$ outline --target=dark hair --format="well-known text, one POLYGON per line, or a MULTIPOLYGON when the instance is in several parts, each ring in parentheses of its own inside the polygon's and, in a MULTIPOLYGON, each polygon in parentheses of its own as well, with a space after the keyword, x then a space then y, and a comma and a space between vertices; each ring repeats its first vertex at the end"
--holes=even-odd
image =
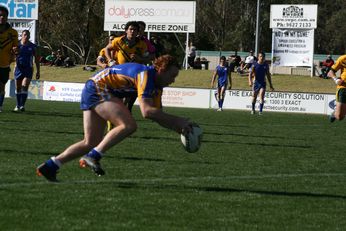
POLYGON ((128 30, 128 29, 130 26, 135 27, 138 31, 139 29, 139 25, 137 21, 130 21, 126 23, 125 27, 125 31, 128 30))
POLYGON ((112 33, 107 37, 118 37, 113 33, 112 33))
POLYGON ((4 6, 1 6, 0 4, 0 11, 4 11, 6 14, 7 17, 9 14, 9 13, 8 9, 4 6))
POLYGON ((226 57, 225 56, 221 56, 220 58, 220 62, 222 60, 226 61, 226 57))
POLYGON ((261 52, 258 53, 259 56, 261 54, 264 59, 265 57, 265 53, 261 51, 261 52))
POLYGON ((141 24, 144 28, 145 30, 146 26, 146 23, 143 21, 137 21, 137 22, 140 27, 141 24))
POLYGON ((30 31, 26 29, 22 31, 22 34, 25 33, 29 35, 30 37, 30 31))

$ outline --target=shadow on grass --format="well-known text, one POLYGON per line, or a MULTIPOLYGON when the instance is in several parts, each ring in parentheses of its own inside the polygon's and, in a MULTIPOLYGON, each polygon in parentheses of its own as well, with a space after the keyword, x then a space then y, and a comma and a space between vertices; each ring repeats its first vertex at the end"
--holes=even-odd
MULTIPOLYGON (((24 111, 26 112, 21 114, 26 115, 42 116, 55 117, 63 117, 72 118, 70 117, 77 118, 82 118, 83 116, 83 114, 81 113, 77 114, 71 113, 64 113, 56 111, 24 111)), ((17 114, 16 112, 15 114, 17 114)))
POLYGON ((119 188, 132 189, 147 189, 149 188, 165 190, 192 190, 208 192, 223 193, 244 193, 264 195, 271 196, 296 197, 305 197, 325 199, 339 199, 346 200, 346 196, 342 195, 327 194, 323 193, 303 192, 294 192, 274 191, 270 191, 251 189, 240 189, 229 187, 223 187, 201 186, 173 185, 159 184, 139 184, 135 182, 118 182, 120 183, 115 183, 115 187, 119 188))

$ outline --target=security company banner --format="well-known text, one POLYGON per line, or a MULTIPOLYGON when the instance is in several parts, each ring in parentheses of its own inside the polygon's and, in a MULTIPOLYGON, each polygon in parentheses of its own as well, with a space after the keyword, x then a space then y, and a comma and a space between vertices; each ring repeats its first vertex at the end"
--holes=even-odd
POLYGON ((125 24, 129 21, 144 21, 147 25, 146 32, 169 32, 173 33, 180 32, 191 33, 195 32, 196 3, 193 1, 127 1, 105 0, 104 27, 105 31, 125 31, 125 24))
POLYGON ((273 65, 280 66, 311 66, 313 62, 313 50, 314 30, 312 29, 304 30, 306 29, 273 29, 273 65))
MULTIPOLYGON (((325 114, 330 113, 333 109, 333 103, 335 100, 335 96, 326 94, 304 93, 282 92, 266 92, 265 97, 264 111, 288 112, 301 113, 308 113, 325 114)), ((252 106, 252 91, 232 90, 228 91, 224 101, 224 108, 228 109, 251 110, 252 106)), ((217 102, 215 98, 211 98, 211 107, 216 109, 218 107, 217 102)), ((256 106, 257 111, 259 106, 259 101, 257 101, 256 106)))

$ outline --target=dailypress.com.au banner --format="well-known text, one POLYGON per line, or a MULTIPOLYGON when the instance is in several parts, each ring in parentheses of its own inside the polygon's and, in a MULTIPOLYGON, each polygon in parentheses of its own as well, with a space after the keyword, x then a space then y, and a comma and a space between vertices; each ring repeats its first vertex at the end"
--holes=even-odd
POLYGON ((280 66, 311 66, 313 62, 313 58, 314 30, 312 29, 273 29, 273 65, 280 66))
POLYGON ((104 25, 104 30, 109 31, 125 31, 125 24, 129 21, 144 21, 147 25, 146 31, 149 32, 173 32, 171 33, 180 32, 191 33, 195 32, 195 26, 196 4, 194 1, 127 1, 105 0, 104 25))

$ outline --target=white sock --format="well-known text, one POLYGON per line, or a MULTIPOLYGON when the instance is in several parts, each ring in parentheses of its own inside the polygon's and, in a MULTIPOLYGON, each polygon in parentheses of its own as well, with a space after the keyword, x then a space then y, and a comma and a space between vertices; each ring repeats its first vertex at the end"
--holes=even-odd
POLYGON ((62 164, 58 159, 55 158, 57 157, 51 157, 51 159, 59 168, 63 165, 62 164))

